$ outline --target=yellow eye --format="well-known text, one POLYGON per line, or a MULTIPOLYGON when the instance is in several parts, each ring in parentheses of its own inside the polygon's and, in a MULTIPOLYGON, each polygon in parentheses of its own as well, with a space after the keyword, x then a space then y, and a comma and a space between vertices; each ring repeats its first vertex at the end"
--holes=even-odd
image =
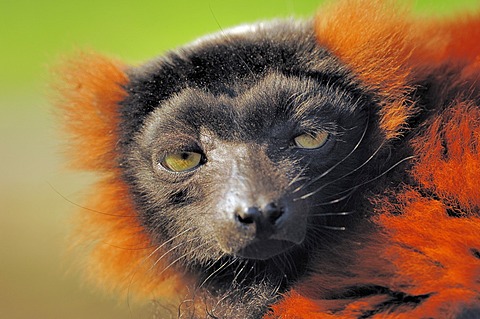
POLYGON ((164 158, 162 162, 162 166, 171 171, 176 172, 182 172, 190 170, 200 165, 203 156, 199 153, 193 152, 179 152, 177 153, 167 153, 164 158))
POLYGON ((322 146, 327 142, 329 135, 326 131, 321 131, 314 134, 308 134, 308 133, 300 135, 294 138, 294 139, 296 146, 301 148, 308 149, 314 149, 318 148, 322 146))

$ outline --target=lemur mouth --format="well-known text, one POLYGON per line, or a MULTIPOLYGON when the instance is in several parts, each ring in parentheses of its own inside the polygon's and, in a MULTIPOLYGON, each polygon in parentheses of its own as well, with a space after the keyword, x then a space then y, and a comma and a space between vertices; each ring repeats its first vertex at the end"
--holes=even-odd
POLYGON ((266 260, 283 253, 287 251, 296 245, 294 242, 289 241, 285 240, 269 239, 265 239, 263 240, 257 240, 238 251, 236 255, 240 257, 252 259, 262 260, 266 260))

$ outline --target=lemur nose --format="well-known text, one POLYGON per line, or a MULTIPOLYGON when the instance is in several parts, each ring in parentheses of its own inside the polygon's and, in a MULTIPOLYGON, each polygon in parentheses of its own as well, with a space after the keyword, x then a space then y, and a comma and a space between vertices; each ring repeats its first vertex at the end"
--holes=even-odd
POLYGON ((284 213, 283 208, 272 202, 261 209, 259 207, 253 206, 237 212, 237 218, 239 222, 246 225, 251 224, 264 224, 268 225, 273 226, 277 221, 284 213))

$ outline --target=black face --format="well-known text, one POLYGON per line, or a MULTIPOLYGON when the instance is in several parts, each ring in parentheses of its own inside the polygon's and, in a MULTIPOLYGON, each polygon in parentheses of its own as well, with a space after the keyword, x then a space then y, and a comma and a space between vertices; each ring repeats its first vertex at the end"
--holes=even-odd
POLYGON ((324 50, 317 47, 306 26, 281 25, 263 27, 254 32, 208 40, 171 54, 144 67, 131 71, 130 96, 123 103, 122 147, 125 155, 120 160, 145 227, 156 244, 166 243, 178 264, 208 269, 215 261, 229 259, 233 261, 250 260, 266 263, 276 258, 297 255, 310 247, 322 245, 330 236, 322 236, 323 232, 339 230, 353 221, 346 216, 354 212, 356 203, 353 193, 358 177, 376 146, 372 139, 376 132, 371 99, 358 88, 341 65, 324 50))

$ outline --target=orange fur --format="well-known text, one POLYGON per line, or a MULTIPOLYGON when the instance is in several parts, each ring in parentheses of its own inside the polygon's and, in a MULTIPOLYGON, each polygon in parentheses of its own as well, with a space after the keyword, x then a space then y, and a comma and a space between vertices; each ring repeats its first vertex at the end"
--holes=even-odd
POLYGON ((381 125, 388 139, 398 136, 406 121, 413 110, 410 102, 406 99, 406 95, 411 89, 408 83, 410 72, 410 67, 407 63, 412 53, 413 44, 417 42, 408 19, 404 13, 405 9, 400 7, 396 2, 379 0, 369 1, 346 0, 339 3, 334 3, 329 7, 319 11, 316 20, 316 31, 318 42, 328 48, 349 66, 358 77, 361 83, 381 96, 384 102, 381 112, 381 125))
POLYGON ((345 0, 331 4, 319 12, 316 18, 316 33, 318 42, 328 48, 347 64, 366 88, 380 95, 383 100, 381 112, 381 126, 385 132, 387 138, 398 137, 410 116, 416 111, 413 102, 407 98, 407 94, 412 91, 411 81, 418 77, 418 67, 455 60, 469 64, 465 69, 465 75, 477 74, 480 67, 480 44, 476 39, 480 38, 480 21, 478 14, 450 20, 422 19, 413 17, 406 8, 401 6, 398 1, 388 0, 345 0))
POLYGON ((470 62, 478 61, 478 57, 480 50, 480 44, 476 39, 480 39, 480 22, 478 14, 469 15, 465 14, 454 19, 443 21, 427 21, 423 27, 424 38, 425 40, 423 45, 428 47, 429 51, 428 61, 436 63, 447 60, 467 60, 470 62))
POLYGON ((155 264, 157 258, 166 252, 152 245, 147 235, 143 232, 143 228, 139 223, 126 186, 117 176, 108 176, 98 182, 87 206, 95 211, 83 212, 79 217, 75 236, 80 246, 88 243, 89 255, 85 266, 91 280, 104 289, 118 292, 128 297, 149 298, 160 297, 178 304, 178 295, 183 296, 187 280, 182 274, 174 272, 171 268, 163 271, 168 265, 169 261, 165 258, 160 262, 155 264))
POLYGON ((57 102, 61 111, 62 121, 73 142, 69 153, 73 167, 82 169, 93 170, 104 173, 91 192, 86 208, 77 216, 75 237, 76 246, 87 246, 88 254, 85 267, 90 279, 105 289, 118 291, 125 295, 152 297, 158 296, 178 302, 177 297, 183 294, 186 280, 182 274, 176 273, 172 269, 161 272, 169 263, 168 258, 164 258, 161 263, 155 264, 154 251, 162 256, 162 249, 153 247, 139 222, 126 186, 120 176, 120 170, 116 167, 117 159, 116 151, 118 120, 118 104, 126 95, 122 87, 128 80, 122 65, 100 56, 91 54, 82 54, 71 63, 65 63, 60 70, 63 84, 56 87, 60 95, 57 102))
POLYGON ((128 79, 123 71, 123 67, 120 63, 101 56, 85 54, 81 54, 79 57, 65 62, 57 71, 60 81, 57 85, 56 90, 59 94, 56 103, 62 117, 60 123, 64 124, 64 130, 70 135, 69 144, 69 154, 72 166, 76 168, 97 171, 111 172, 115 168, 116 158, 115 148, 116 150, 117 137, 116 132, 118 124, 117 103, 124 99, 126 95, 121 86, 127 83, 128 79))
POLYGON ((480 178, 480 112, 477 108, 460 101, 457 105, 432 124, 425 136, 416 140, 414 144, 421 164, 416 167, 413 174, 419 180, 423 187, 441 196, 444 201, 450 204, 451 209, 461 206, 463 210, 458 213, 468 215, 480 208, 480 194, 478 185, 480 178))

